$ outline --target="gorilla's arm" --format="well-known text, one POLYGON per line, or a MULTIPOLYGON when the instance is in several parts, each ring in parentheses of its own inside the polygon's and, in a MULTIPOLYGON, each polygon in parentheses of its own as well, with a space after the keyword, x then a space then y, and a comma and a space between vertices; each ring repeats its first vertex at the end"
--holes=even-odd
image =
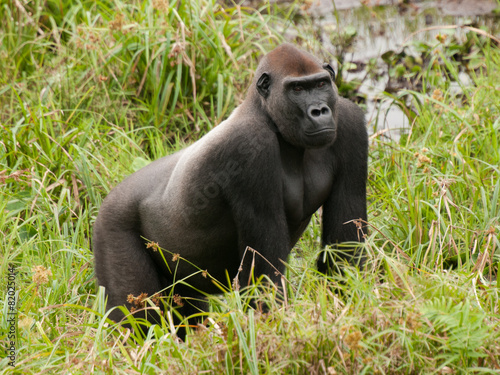
POLYGON ((267 275, 275 282, 279 281, 279 275, 274 271, 278 270, 283 273, 284 265, 290 251, 290 242, 284 206, 281 169, 277 168, 279 164, 279 148, 276 138, 271 132, 264 134, 257 128, 253 136, 260 141, 254 144, 246 156, 241 173, 233 179, 226 196, 232 211, 236 226, 238 239, 238 250, 241 260, 248 245, 263 255, 266 259, 247 251, 240 274, 239 281, 242 287, 248 284, 249 276, 252 271, 256 278, 262 275, 267 275))
MULTIPOLYGON (((335 176, 332 191, 323 206, 323 219, 322 242, 323 246, 353 241, 365 242, 355 223, 344 223, 358 219, 367 220, 366 193, 368 146, 368 139, 363 112, 354 103, 339 97, 339 122, 337 139, 333 146, 335 157, 335 176)), ((325 272, 336 263, 328 261, 328 257, 323 252, 318 260, 318 271, 325 272)), ((338 256, 352 262, 352 253, 344 253, 349 249, 343 248, 338 251, 338 256)), ((361 266, 365 258, 361 257, 358 261, 361 266)))

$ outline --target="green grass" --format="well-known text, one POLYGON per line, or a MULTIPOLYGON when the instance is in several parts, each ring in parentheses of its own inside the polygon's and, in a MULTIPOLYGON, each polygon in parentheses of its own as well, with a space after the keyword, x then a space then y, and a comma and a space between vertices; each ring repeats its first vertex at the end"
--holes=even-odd
POLYGON ((468 72, 473 81, 459 96, 450 83, 457 75, 462 63, 453 60, 453 45, 439 43, 428 51, 441 63, 424 65, 420 72, 424 89, 386 97, 415 113, 410 131, 395 143, 373 135, 370 152, 369 199, 368 269, 363 272, 347 267, 343 276, 323 277, 314 270, 314 260, 319 251, 320 220, 315 216, 292 255, 286 277, 284 303, 276 302, 273 289, 257 287, 210 298, 211 312, 205 315, 206 323, 181 342, 175 339, 169 316, 144 339, 105 320, 103 291, 96 289, 91 248, 92 226, 104 196, 119 181, 149 161, 173 152, 198 138, 223 119, 242 99, 259 56, 282 40, 280 29, 287 14, 267 6, 259 11, 236 7, 224 8, 210 1, 50 2, 0 2, 0 140, 0 372, 5 373, 208 373, 275 374, 290 373, 335 374, 500 373, 500 333, 498 276, 500 216, 500 49, 486 38, 471 32, 468 41, 475 45, 474 66, 468 72), (7 365, 9 300, 6 292, 10 265, 16 269, 17 312, 16 368, 7 365), (271 310, 264 314, 247 306, 251 297, 267 302, 271 310))

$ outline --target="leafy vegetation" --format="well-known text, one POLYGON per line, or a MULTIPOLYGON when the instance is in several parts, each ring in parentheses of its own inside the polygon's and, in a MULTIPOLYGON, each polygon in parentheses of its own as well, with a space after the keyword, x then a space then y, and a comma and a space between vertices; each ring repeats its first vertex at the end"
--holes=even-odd
POLYGON ((37 1, 0 3, 0 67, 0 307, 1 373, 224 373, 401 374, 500 373, 500 327, 498 278, 500 215, 500 49, 488 36, 473 30, 466 34, 466 41, 454 36, 422 46, 419 68, 409 67, 407 55, 385 55, 390 69, 403 63, 398 79, 421 83, 386 95, 409 114, 412 126, 399 142, 386 142, 379 131, 371 138, 369 188, 369 226, 365 247, 369 260, 366 272, 346 266, 343 275, 324 277, 313 269, 319 249, 320 218, 315 217, 293 253, 283 282, 285 293, 280 303, 274 290, 260 283, 248 289, 232 290, 223 295, 210 297, 210 312, 204 315, 205 321, 180 343, 169 315, 144 338, 105 319, 103 290, 96 290, 91 249, 92 226, 103 198, 121 179, 151 160, 172 152, 205 133, 239 104, 256 64, 256 57, 282 40, 279 31, 286 27, 270 7, 257 11, 237 6, 224 7, 210 0, 102 2, 37 1), (8 365, 9 299, 6 292, 10 265, 14 270, 17 307, 15 368, 8 365), (250 297, 270 305, 267 314, 249 307, 250 297), (459 78, 460 71, 466 71, 471 80, 464 84, 459 78))

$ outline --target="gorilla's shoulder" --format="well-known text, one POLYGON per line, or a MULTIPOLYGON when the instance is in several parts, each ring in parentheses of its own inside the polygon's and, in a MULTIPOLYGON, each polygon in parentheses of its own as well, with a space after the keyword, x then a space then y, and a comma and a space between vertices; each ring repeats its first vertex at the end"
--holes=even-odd
POLYGON ((353 102, 345 98, 339 97, 338 102, 338 113, 339 133, 339 137, 343 138, 346 141, 352 141, 365 143, 368 142, 368 135, 367 131, 364 111, 357 105, 353 102))
POLYGON ((350 100, 339 96, 338 101, 338 106, 339 122, 347 123, 355 123, 359 126, 361 125, 365 126, 364 112, 359 106, 350 100))
POLYGON ((236 118, 231 116, 212 130, 205 136, 206 140, 202 138, 201 141, 205 143, 227 151, 232 152, 236 149, 240 149, 246 145, 251 145, 260 144, 264 146, 268 146, 277 145, 277 134, 272 130, 273 126, 268 122, 269 120, 263 117, 250 117, 236 118))

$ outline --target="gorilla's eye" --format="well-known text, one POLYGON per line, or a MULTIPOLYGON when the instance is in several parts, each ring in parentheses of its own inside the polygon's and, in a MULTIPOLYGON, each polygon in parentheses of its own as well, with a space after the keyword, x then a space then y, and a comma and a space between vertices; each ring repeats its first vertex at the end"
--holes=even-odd
POLYGON ((297 92, 299 92, 303 90, 303 87, 298 85, 296 86, 294 86, 293 90, 297 92))
POLYGON ((319 88, 324 87, 326 83, 324 82, 326 81, 320 81, 317 86, 319 88))

